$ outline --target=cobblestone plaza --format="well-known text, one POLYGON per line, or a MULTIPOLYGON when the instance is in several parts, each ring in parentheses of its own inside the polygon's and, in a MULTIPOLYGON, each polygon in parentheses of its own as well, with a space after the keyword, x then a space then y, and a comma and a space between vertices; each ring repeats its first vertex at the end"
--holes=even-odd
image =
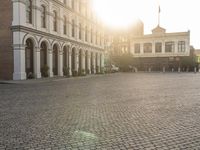
POLYGON ((185 149, 200 149, 200 75, 192 73, 145 73, 139 73, 135 74, 129 73, 119 73, 115 74, 90 76, 83 78, 37 80, 33 82, 29 81, 22 81, 16 84, 0 84, 0 150, 28 149, 33 150, 47 149, 58 150, 107 150, 146 149, 150 150, 185 149))

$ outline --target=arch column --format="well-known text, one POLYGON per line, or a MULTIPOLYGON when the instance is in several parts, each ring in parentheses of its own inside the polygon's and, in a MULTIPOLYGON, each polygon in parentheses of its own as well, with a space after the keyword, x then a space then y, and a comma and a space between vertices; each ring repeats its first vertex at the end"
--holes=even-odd
POLYGON ((41 78, 40 62, 40 48, 39 47, 35 47, 34 56, 34 73, 36 78, 41 78))
POLYGON ((96 57, 94 52, 93 51, 91 58, 92 56, 92 69, 94 74, 96 74, 96 57))
POLYGON ((52 54, 53 50, 51 49, 48 50, 47 62, 49 69, 49 73, 48 71, 49 77, 53 77, 53 66, 52 59, 53 55, 52 54))
POLYGON ((97 73, 100 73, 100 55, 101 54, 97 53, 97 59, 96 57, 97 61, 97 65, 96 63, 97 69, 97 73))
POLYGON ((84 50, 82 50, 81 57, 81 69, 85 70, 85 74, 86 73, 85 62, 85 57, 86 55, 84 50))
POLYGON ((68 58, 68 62, 69 72, 69 76, 72 76, 72 62, 71 64, 72 58, 72 49, 73 48, 69 47, 69 51, 68 54, 69 54, 68 58))
POLYGON ((88 50, 87 55, 87 61, 86 59, 87 63, 87 67, 86 70, 87 68, 87 73, 90 74, 91 74, 91 54, 88 50))
POLYGON ((58 54, 59 55, 58 58, 58 74, 59 76, 63 76, 63 51, 59 51, 58 54))
POLYGON ((76 49, 75 52, 75 59, 74 64, 75 62, 74 67, 75 65, 75 71, 77 71, 78 73, 79 67, 79 50, 76 49))
POLYGON ((104 53, 101 53, 101 59, 100 57, 101 61, 101 68, 104 68, 104 53))
POLYGON ((25 64, 25 45, 20 44, 18 45, 14 45, 13 49, 14 53, 14 67, 13 80, 24 80, 26 79, 25 64))

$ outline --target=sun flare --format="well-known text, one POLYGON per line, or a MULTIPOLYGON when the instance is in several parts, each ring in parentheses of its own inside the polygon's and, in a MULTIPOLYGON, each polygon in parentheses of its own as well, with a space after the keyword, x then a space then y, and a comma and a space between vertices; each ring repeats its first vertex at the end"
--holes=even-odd
POLYGON ((152 9, 154 13, 158 5, 157 5, 156 1, 146 0, 93 0, 93 3, 94 9, 99 17, 103 20, 105 24, 114 27, 126 27, 132 24, 138 19, 143 19, 141 20, 148 19, 152 13, 152 9))

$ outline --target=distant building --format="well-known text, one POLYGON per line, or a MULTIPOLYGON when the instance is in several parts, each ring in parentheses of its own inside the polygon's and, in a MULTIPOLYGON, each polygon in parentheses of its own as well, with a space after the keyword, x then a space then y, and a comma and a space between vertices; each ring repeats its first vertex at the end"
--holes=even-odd
POLYGON ((41 78, 43 75, 43 68, 48 66, 48 77, 59 76, 63 76, 64 69, 68 70, 70 75, 76 72, 96 73, 100 72, 100 70, 104 65, 104 30, 102 25, 94 15, 91 8, 91 0, 2 0, 0 7, 0 74, 0 79, 7 79, 22 80, 27 79, 31 73, 36 78, 41 78))
POLYGON ((133 57, 133 62, 131 65, 136 68, 140 71, 183 71, 188 69, 187 60, 191 56, 190 51, 190 31, 185 32, 181 32, 167 33, 165 29, 159 26, 152 30, 152 34, 144 35, 144 30, 143 23, 140 21, 137 25, 133 26, 132 31, 138 31, 136 32, 132 32, 130 31, 120 34, 117 32, 112 34, 113 36, 112 48, 111 52, 112 56, 118 56, 125 53, 130 53, 133 57))
POLYGON ((169 70, 179 71, 183 70, 188 66, 183 66, 182 62, 185 58, 190 56, 190 31, 186 32, 184 32, 166 33, 165 29, 159 26, 156 27, 156 28, 152 30, 152 34, 139 36, 136 36, 131 39, 131 53, 133 54, 134 60, 134 66, 138 68, 139 70, 146 71, 150 70, 154 71, 169 70))

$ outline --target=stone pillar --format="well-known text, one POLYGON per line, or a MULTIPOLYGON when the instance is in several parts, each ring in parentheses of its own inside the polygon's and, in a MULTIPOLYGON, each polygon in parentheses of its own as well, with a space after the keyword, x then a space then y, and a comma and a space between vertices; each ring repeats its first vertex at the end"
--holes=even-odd
POLYGON ((14 45, 13 49, 14 53, 14 67, 13 80, 24 80, 26 79, 25 64, 25 45, 14 45))
POLYGON ((59 76, 63 76, 63 51, 59 51, 58 54, 58 74, 59 76))
POLYGON ((89 74, 91 74, 91 54, 88 50, 87 57, 87 68, 86 68, 89 74))
POLYGON ((197 71, 197 68, 195 66, 194 68, 194 73, 198 72, 197 71))
POLYGON ((75 71, 77 71, 78 73, 79 67, 79 50, 76 50, 75 53, 75 65, 74 63, 75 67, 75 71))
POLYGON ((165 54, 165 42, 163 40, 162 45, 162 54, 165 54))
POLYGON ((152 54, 153 54, 157 53, 155 51, 155 42, 152 42, 152 54))
POLYGON ((34 74, 36 78, 41 78, 41 74, 40 61, 40 48, 39 47, 35 47, 36 50, 34 50, 34 74))
POLYGON ((47 62, 49 69, 49 73, 48 71, 49 77, 53 77, 53 63, 52 65, 53 54, 52 56, 53 50, 51 49, 48 50, 47 62))
POLYGON ((69 72, 69 76, 72 76, 72 65, 71 60, 72 62, 72 50, 70 46, 69 51, 68 55, 69 53, 68 58, 69 56, 68 60, 68 64, 69 72))
POLYGON ((180 65, 178 68, 178 73, 182 72, 181 71, 180 65))
POLYGON ((13 18, 12 16, 13 19, 12 24, 13 26, 18 25, 25 25, 26 23, 26 9, 25 2, 21 0, 22 1, 12 0, 13 4, 13 12, 12 10, 13 14, 13 18))
POLYGON ((151 67, 149 67, 148 70, 148 72, 151 72, 151 67))
POLYGON ((141 54, 144 54, 144 43, 141 43, 140 46, 141 50, 141 54))
POLYGON ((167 72, 166 71, 166 69, 164 65, 163 67, 163 73, 167 72))

